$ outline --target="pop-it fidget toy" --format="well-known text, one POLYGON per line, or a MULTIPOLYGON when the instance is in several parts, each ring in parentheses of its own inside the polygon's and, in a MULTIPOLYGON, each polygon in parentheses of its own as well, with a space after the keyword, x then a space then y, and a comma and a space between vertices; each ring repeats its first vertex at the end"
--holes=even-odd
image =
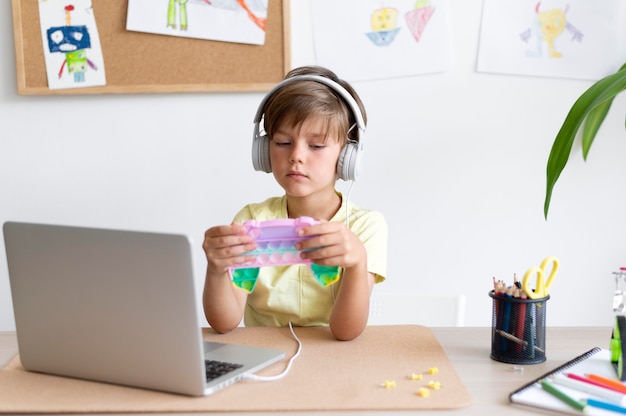
POLYGON ((247 233, 253 237, 257 245, 257 249, 241 254, 247 256, 251 255, 256 256, 255 260, 228 267, 234 285, 249 292, 253 291, 261 267, 301 264, 307 264, 318 282, 323 286, 327 286, 339 280, 339 267, 318 265, 309 260, 300 257, 300 251, 295 248, 295 244, 313 236, 302 237, 297 235, 297 229, 320 223, 310 217, 301 217, 294 219, 282 219, 262 221, 250 220, 243 223, 247 233))

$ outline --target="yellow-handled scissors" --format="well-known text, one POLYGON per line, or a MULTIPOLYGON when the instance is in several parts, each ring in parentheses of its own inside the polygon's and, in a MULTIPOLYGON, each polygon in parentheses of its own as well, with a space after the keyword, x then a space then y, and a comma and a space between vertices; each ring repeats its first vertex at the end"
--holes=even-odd
POLYGON ((522 283, 522 287, 527 296, 532 299, 543 298, 548 296, 550 288, 558 271, 559 265, 559 261, 556 257, 550 256, 544 259, 539 267, 531 267, 525 274, 522 283), (536 285, 533 291, 530 287, 530 280, 533 275, 536 275, 536 285), (552 262, 552 268, 546 280, 545 278, 548 265, 552 262))

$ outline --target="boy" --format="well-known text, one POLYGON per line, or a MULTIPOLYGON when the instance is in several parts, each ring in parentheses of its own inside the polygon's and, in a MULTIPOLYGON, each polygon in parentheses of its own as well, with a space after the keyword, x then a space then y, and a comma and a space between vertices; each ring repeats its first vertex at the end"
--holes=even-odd
POLYGON ((272 172, 275 179, 285 192, 283 196, 270 198, 263 202, 247 205, 236 215, 232 224, 212 227, 206 231, 203 246, 208 262, 203 297, 204 311, 208 322, 217 332, 227 332, 238 326, 243 316, 246 326, 284 326, 290 323, 302 326, 327 325, 338 340, 350 340, 360 335, 367 323, 371 290, 374 284, 385 280, 387 247, 387 225, 382 214, 354 206, 335 189, 336 179, 354 180, 358 166, 359 141, 365 122, 365 113, 359 97, 349 84, 339 79, 333 72, 321 67, 309 66, 292 70, 264 99, 259 107, 253 145, 253 162, 257 170, 272 172), (301 255, 319 265, 342 267, 340 280, 328 287, 319 285, 305 265, 262 267, 254 291, 250 294, 232 285, 228 271, 229 266, 254 260, 241 254, 257 248, 252 238, 246 234, 241 222, 251 219, 259 221, 282 218, 298 218, 304 216, 312 217, 321 223, 299 230, 301 236, 313 236, 296 246, 300 250, 316 248, 301 255), (262 115, 265 135, 257 133, 262 115))

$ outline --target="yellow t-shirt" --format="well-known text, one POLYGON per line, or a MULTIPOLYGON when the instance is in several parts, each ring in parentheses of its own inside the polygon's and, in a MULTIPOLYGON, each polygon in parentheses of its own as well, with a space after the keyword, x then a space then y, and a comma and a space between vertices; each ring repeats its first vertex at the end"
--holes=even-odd
MULTIPOLYGON (((311 326, 328 325, 329 320, 334 301, 334 296, 340 281, 326 287, 318 284, 307 265, 290 265, 286 266, 261 267, 254 291, 248 295, 243 323, 247 326, 286 326, 289 322, 298 326, 311 326)), ((349 217, 349 229, 359 237, 366 249, 368 271, 374 274, 376 283, 385 281, 387 262, 387 244, 388 232, 386 220, 382 214, 376 211, 362 209, 345 200, 339 192, 343 205, 330 221, 337 222, 346 222, 346 204, 349 217)), ((264 202, 246 205, 233 219, 239 223, 253 218, 258 221, 288 218, 286 203, 286 196, 269 198, 264 202)))

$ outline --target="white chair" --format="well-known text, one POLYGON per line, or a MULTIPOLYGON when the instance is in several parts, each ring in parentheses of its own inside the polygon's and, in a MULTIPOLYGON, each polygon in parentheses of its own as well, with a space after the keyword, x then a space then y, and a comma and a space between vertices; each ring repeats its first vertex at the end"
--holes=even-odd
POLYGON ((464 295, 436 296, 417 295, 402 293, 393 293, 377 292, 375 287, 371 297, 368 325, 416 324, 431 327, 459 327, 464 325, 465 307, 466 300, 464 295))

